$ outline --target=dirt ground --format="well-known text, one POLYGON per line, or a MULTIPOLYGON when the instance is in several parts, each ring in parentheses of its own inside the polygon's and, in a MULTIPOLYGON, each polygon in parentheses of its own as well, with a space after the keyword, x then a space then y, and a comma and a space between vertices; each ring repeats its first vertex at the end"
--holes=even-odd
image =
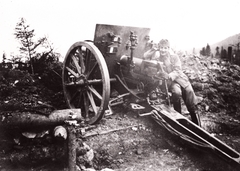
MULTIPOLYGON (((140 117, 136 113, 129 111, 124 111, 119 107, 114 107, 114 114, 103 119, 97 126, 86 133, 97 132, 102 132, 107 131, 107 134, 89 136, 83 139, 85 143, 89 145, 94 151, 95 158, 92 165, 97 171, 106 168, 110 168, 116 171, 168 171, 178 171, 182 170, 187 171, 193 171, 197 170, 202 171, 230 171, 239 170, 239 166, 227 162, 221 158, 211 150, 207 149, 196 148, 196 146, 187 143, 178 137, 171 134, 166 130, 160 126, 149 116, 140 117)), ((44 138, 31 140, 22 138, 20 144, 16 144, 16 137, 15 137, 7 135, 12 131, 6 130, 5 134, 1 134, 1 139, 0 166, 1 170, 42 170, 46 171, 55 170, 67 170, 66 142, 58 142, 44 138), (56 149, 52 154, 43 155, 39 149, 56 149)), ((238 135, 218 134, 217 137, 221 140, 239 151, 240 138, 238 135)), ((81 135, 77 138, 82 140, 81 135)), ((14 133, 15 136, 18 134, 14 133)))
MULTIPOLYGON (((149 116, 139 116, 136 112, 123 108, 121 105, 113 108, 114 114, 107 116, 100 121, 101 122, 85 132, 87 134, 96 132, 100 134, 83 138, 82 134, 77 133, 77 141, 85 142, 94 152, 94 158, 91 163, 90 166, 96 170, 100 170, 107 168, 117 171, 193 171, 215 171, 240 170, 239 166, 226 161, 218 156, 213 150, 196 147, 173 135, 156 123, 154 119, 149 116)), ((37 171, 68 170, 67 141, 58 140, 52 136, 52 128, 41 128, 21 129, 12 125, 11 127, 1 127, 0 132, 0 171, 15 170, 22 171, 35 170, 37 171), (25 132, 34 132, 43 133, 42 136, 35 138, 30 138, 30 134, 24 134, 25 132)), ((11 71, 6 75, 0 75, 1 86, 0 97, 1 121, 5 116, 23 112, 44 114, 48 114, 57 108, 58 110, 67 108, 62 92, 55 92, 45 87, 39 80, 19 71, 11 71)), ((198 107, 203 126, 207 131, 232 148, 240 153, 240 119, 238 101, 239 96, 237 87, 238 83, 225 81, 219 89, 212 87, 195 92, 204 98, 202 102, 198 107), (220 95, 224 96, 224 104, 221 100, 220 95), (226 91, 231 83, 231 91, 226 91)), ((234 81, 239 80, 235 72, 234 81)), ((225 77, 220 78, 226 80, 226 76, 231 77, 228 72, 225 77)), ((189 117, 188 114, 183 112, 185 117, 189 117)))
MULTIPOLYGON (((122 128, 129 128, 104 135, 101 135, 87 138, 86 141, 96 152, 103 155, 99 158, 106 158, 105 164, 99 168, 108 167, 112 168, 115 170, 137 171, 138 170, 144 171, 149 170, 153 171, 168 170, 176 171, 183 170, 198 170, 202 171, 207 170, 217 170, 221 171, 226 170, 238 170, 239 168, 228 163, 223 160, 217 155, 209 150, 198 148, 185 142, 178 137, 176 137, 157 124, 150 116, 139 117, 136 113, 122 111, 118 108, 115 115, 105 118, 98 127, 99 131, 107 129, 122 128), (129 126, 133 126, 130 129, 129 126)), ((235 147, 239 146, 239 137, 224 135, 218 137, 224 141, 227 139, 228 144, 235 147)))

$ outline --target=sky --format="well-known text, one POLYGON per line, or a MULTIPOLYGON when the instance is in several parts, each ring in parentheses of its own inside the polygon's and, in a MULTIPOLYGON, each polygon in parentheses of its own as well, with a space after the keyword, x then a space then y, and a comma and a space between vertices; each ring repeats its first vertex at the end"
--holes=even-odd
POLYGON ((240 7, 240 0, 146 0, 0 0, 0 62, 4 51, 8 58, 11 54, 15 55, 19 54, 18 48, 20 45, 14 35, 16 25, 20 20, 20 18, 24 18, 31 29, 35 30, 36 39, 47 35, 49 41, 52 42, 56 52, 58 52, 64 57, 71 45, 77 41, 90 40, 94 39, 95 24, 104 24, 119 25, 151 28, 150 35, 150 39, 156 42, 163 38, 167 38, 175 49, 180 50, 191 49, 201 47, 218 42, 230 36, 240 33, 239 11, 240 7))

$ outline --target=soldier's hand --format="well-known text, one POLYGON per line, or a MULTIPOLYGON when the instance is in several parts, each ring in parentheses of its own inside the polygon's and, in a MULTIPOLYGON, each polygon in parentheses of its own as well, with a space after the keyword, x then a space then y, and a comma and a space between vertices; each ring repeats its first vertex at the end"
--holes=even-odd
POLYGON ((160 50, 159 49, 158 44, 156 43, 152 43, 152 47, 151 48, 156 51, 160 50))
POLYGON ((160 77, 165 79, 169 79, 169 74, 165 72, 159 72, 157 73, 158 77, 160 77))

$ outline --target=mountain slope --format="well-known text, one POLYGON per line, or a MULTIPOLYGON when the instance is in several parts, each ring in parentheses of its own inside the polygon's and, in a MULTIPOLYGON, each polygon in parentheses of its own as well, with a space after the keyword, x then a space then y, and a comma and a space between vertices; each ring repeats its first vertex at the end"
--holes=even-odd
MULTIPOLYGON (((219 42, 213 44, 209 44, 211 49, 212 54, 215 56, 216 52, 216 47, 219 47, 219 52, 221 51, 221 47, 222 47, 227 50, 228 50, 228 47, 231 46, 233 47, 233 51, 235 49, 237 49, 237 43, 239 43, 240 41, 240 33, 238 34, 236 34, 225 39, 219 42)), ((195 50, 196 53, 199 53, 202 48, 205 47, 206 49, 207 43, 201 47, 196 47, 195 50)), ((187 52, 192 53, 193 49, 191 48, 192 49, 188 49, 187 52)))
POLYGON ((233 49, 237 49, 236 45, 240 42, 240 33, 235 35, 234 35, 227 38, 221 41, 214 44, 210 45, 212 53, 215 55, 216 51, 216 48, 218 45, 219 49, 220 50, 221 50, 221 46, 222 47, 227 50, 230 45, 231 47, 232 45, 233 49))

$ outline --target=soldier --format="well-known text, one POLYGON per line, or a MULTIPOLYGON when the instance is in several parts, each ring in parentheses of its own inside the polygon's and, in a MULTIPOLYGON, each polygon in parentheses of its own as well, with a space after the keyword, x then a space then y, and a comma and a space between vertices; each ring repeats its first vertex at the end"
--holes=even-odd
POLYGON ((181 68, 181 62, 178 56, 178 55, 170 53, 170 44, 168 40, 166 39, 162 39, 158 44, 158 46, 156 47, 151 48, 151 49, 144 53, 144 59, 157 60, 163 63, 163 67, 164 65, 163 71, 158 72, 158 76, 167 80, 168 84, 167 84, 169 89, 172 94, 172 100, 174 109, 178 112, 181 113, 181 97, 182 97, 189 112, 191 116, 192 121, 196 124, 200 126, 200 120, 198 115, 196 112, 196 105, 199 101, 200 99, 201 98, 196 96, 187 76, 184 74, 181 68))

